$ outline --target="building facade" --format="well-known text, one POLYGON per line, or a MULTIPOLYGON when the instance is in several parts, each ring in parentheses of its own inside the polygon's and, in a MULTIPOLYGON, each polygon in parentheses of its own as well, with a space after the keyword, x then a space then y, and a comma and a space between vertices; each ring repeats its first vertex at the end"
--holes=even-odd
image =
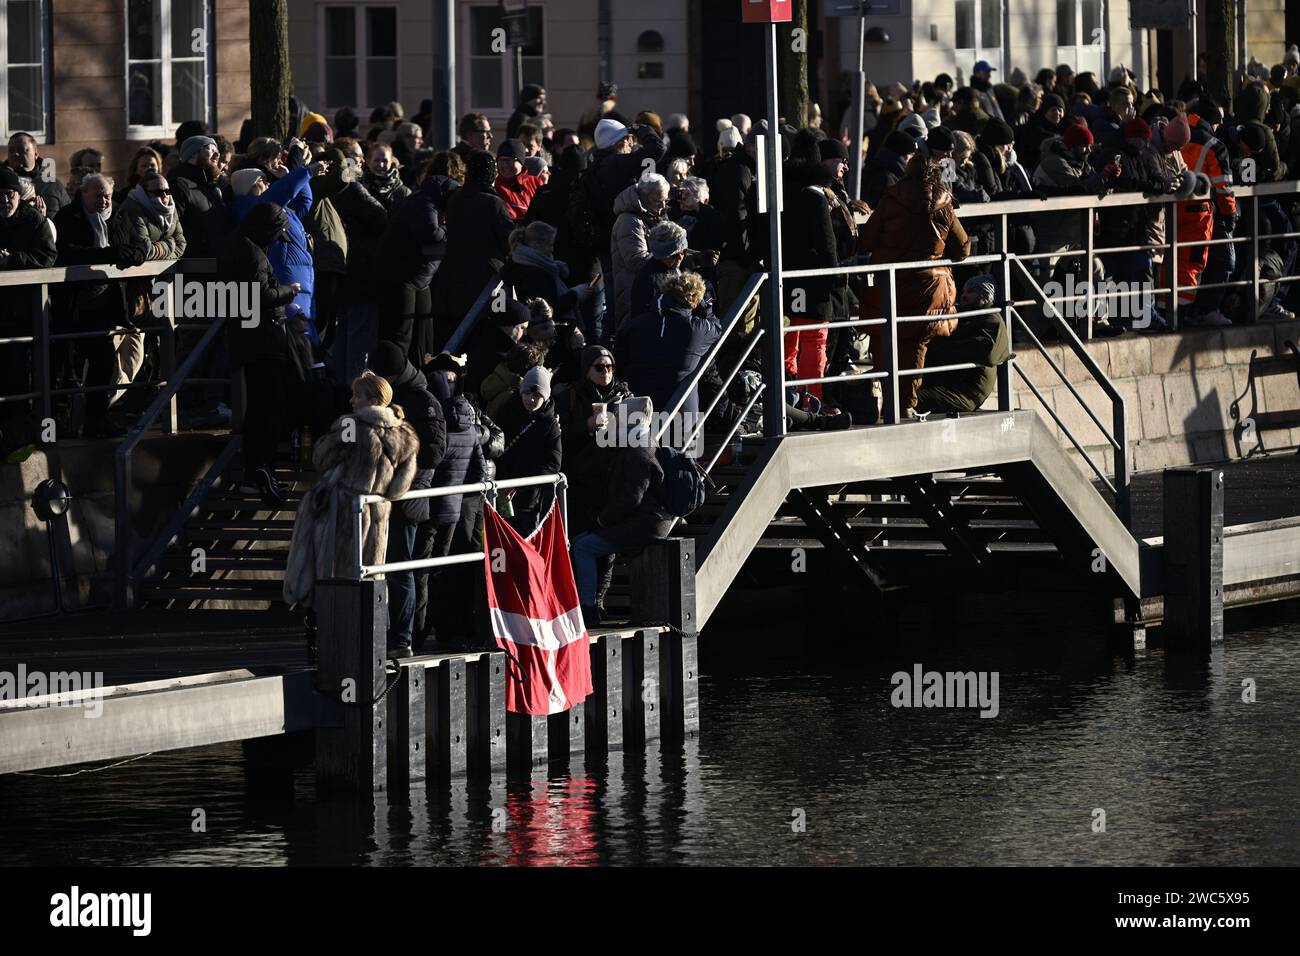
POLYGON ((5 140, 22 130, 36 137, 42 157, 54 159, 60 179, 66 173, 68 156, 90 145, 105 152, 104 171, 121 174, 135 149, 153 139, 173 140, 179 122, 199 118, 233 141, 250 106, 248 20, 248 0, 80 0, 76 4, 49 0, 0 0, 0 129, 5 140))

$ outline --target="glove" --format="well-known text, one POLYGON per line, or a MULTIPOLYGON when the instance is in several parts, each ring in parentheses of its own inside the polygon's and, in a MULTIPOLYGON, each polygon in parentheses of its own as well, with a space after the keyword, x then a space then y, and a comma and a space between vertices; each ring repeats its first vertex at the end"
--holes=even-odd
POLYGON ((571 329, 568 339, 568 345, 569 349, 575 351, 580 350, 585 347, 586 343, 585 337, 581 330, 576 326, 571 329))
POLYGON ((1111 162, 1102 168, 1102 176, 1104 180, 1111 181, 1117 180, 1121 177, 1122 173, 1121 167, 1116 162, 1111 162))

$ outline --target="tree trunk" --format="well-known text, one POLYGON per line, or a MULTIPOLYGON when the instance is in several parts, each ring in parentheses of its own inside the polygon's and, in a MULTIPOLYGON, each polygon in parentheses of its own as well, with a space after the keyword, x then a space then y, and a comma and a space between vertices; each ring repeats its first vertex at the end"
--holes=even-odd
POLYGON ((778 44, 784 44, 778 50, 781 70, 780 101, 780 114, 788 124, 796 128, 802 128, 807 124, 809 99, 808 84, 808 61, 811 42, 808 26, 808 0, 793 0, 793 18, 788 29, 778 30, 778 44))
POLYGON ((1206 12, 1207 62, 1206 91, 1223 109, 1226 116, 1232 113, 1232 72, 1234 25, 1233 0, 1207 0, 1206 12))
POLYGON ((289 101, 292 89, 289 55, 287 20, 287 0, 249 0, 251 83, 253 136, 270 136, 282 141, 291 131, 289 101))

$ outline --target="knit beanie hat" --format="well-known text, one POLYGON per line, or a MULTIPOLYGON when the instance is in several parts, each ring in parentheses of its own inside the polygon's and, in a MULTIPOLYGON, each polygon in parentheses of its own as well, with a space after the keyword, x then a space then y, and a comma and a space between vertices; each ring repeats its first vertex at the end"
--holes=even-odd
POLYGON ((189 163, 203 147, 216 146, 215 140, 205 135, 195 135, 184 140, 179 151, 179 158, 182 163, 189 163))
POLYGON ((989 120, 979 137, 983 144, 995 146, 1014 143, 1014 134, 1010 126, 1003 120, 994 117, 989 120))
POLYGON ((982 273, 970 277, 963 286, 963 294, 972 293, 976 295, 979 302, 985 304, 991 304, 996 298, 996 285, 991 276, 982 273))
POLYGON ((249 168, 236 171, 231 176, 231 183, 234 193, 239 196, 249 196, 255 184, 265 178, 265 174, 259 168, 249 168))
POLYGON ((498 157, 515 159, 522 163, 527 157, 527 152, 522 142, 515 139, 506 139, 498 146, 497 153, 498 157))
POLYGON ((927 140, 928 147, 932 151, 949 151, 955 149, 955 140, 951 130, 945 127, 940 126, 930 131, 927 140))
POLYGON ((614 146, 628 135, 628 128, 623 124, 615 120, 604 118, 597 123, 594 136, 596 147, 600 149, 607 149, 614 146))
POLYGON ((818 142, 817 146, 819 158, 822 161, 835 159, 848 162, 848 153, 846 148, 842 143, 837 140, 827 138, 818 142))
POLYGON ((719 138, 718 144, 719 148, 735 149, 741 145, 742 137, 739 129, 728 119, 718 120, 719 138))
POLYGON ((895 130, 906 133, 919 140, 925 139, 928 133, 928 129, 923 118, 920 115, 913 113, 904 118, 897 126, 895 130))
POLYGON ((895 129, 886 138, 882 146, 899 156, 907 156, 918 150, 917 140, 906 133, 895 129))
POLYGON ((531 156, 526 158, 522 161, 526 172, 534 176, 540 176, 546 168, 546 161, 540 156, 531 156))
POLYGON ((1062 136, 1065 145, 1073 149, 1080 149, 1094 144, 1094 137, 1086 125, 1078 124, 1067 127, 1062 136))
POLYGON ((1062 97, 1054 93, 1049 93, 1043 96, 1041 110, 1044 111, 1051 108, 1056 108, 1065 109, 1065 103, 1062 97))
POLYGON ((524 303, 514 299, 505 299, 505 310, 499 311, 489 307, 488 311, 496 325, 506 328, 529 324, 532 320, 532 315, 524 303))
POLYGON ((22 186, 20 178, 8 165, 0 164, 0 189, 15 191, 20 191, 22 186))
POLYGON ((591 367, 599 360, 603 358, 607 358, 614 363, 614 357, 610 350, 602 346, 593 344, 585 347, 582 351, 580 357, 580 363, 581 373, 585 376, 591 367))
POLYGON ((521 393, 533 392, 541 395, 545 400, 551 396, 551 372, 542 365, 538 365, 530 368, 523 378, 519 389, 521 393))
POLYGON ((1162 134, 1164 148, 1169 151, 1179 150, 1190 142, 1190 127, 1186 114, 1179 113, 1165 125, 1162 134))
POLYGON ((400 345, 389 340, 382 340, 377 345, 375 351, 371 354, 369 364, 372 371, 385 378, 395 378, 403 372, 407 365, 407 357, 400 345))
POLYGON ((1135 139, 1150 140, 1151 132, 1149 125, 1141 118, 1135 117, 1124 124, 1123 129, 1123 134, 1125 139, 1135 139))

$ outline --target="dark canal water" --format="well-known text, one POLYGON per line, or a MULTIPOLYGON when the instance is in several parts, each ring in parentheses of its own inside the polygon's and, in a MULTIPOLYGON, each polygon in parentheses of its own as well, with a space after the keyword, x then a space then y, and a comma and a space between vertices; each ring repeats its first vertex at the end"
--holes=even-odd
POLYGON ((1291 608, 1234 628, 1222 650, 1184 661, 1155 648, 1126 658, 1095 637, 1065 637, 1065 627, 1019 637, 971 634, 880 639, 865 622, 844 629, 819 619, 770 621, 771 638, 754 647, 752 630, 712 630, 705 635, 699 740, 646 755, 613 756, 606 767, 575 767, 518 783, 433 789, 402 805, 317 797, 310 768, 267 786, 250 784, 238 745, 147 758, 127 766, 68 778, 0 777, 0 840, 6 864, 524 864, 971 864, 1134 865, 1300 864, 1300 611, 1291 608), (893 672, 924 669, 998 671, 999 713, 987 720, 971 709, 899 709, 890 705, 893 672), (1243 702, 1243 680, 1254 681, 1255 703, 1243 702), (194 832, 195 810, 203 810, 207 832, 194 832))

